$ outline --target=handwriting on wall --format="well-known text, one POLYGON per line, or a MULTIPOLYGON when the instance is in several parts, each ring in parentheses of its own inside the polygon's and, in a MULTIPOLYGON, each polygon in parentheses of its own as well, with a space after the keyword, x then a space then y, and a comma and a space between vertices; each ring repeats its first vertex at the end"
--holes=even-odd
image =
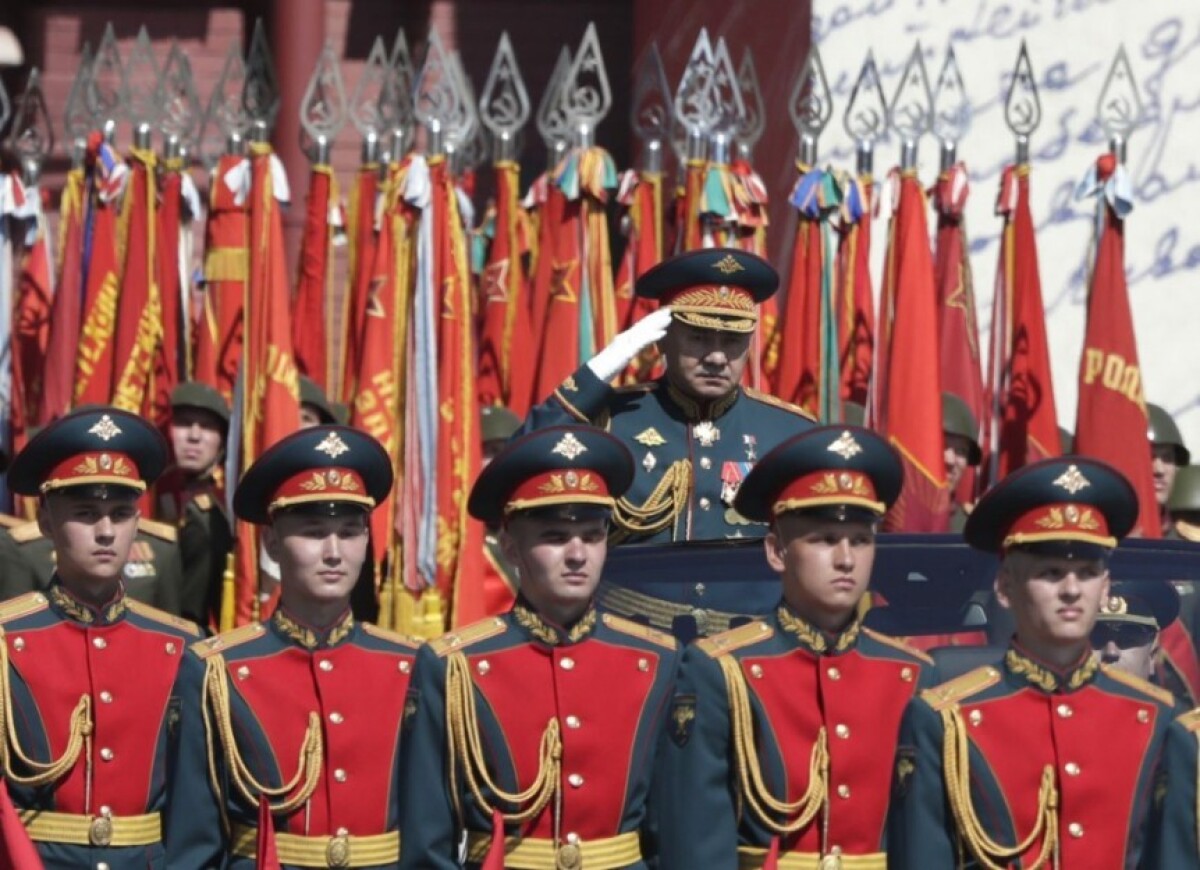
MULTIPOLYGON (((1200 121, 1200 18, 1193 3, 1163 0, 813 0, 813 39, 819 44, 840 119, 867 48, 874 50, 889 101, 912 43, 921 40, 931 77, 939 70, 952 40, 971 104, 972 125, 957 149, 970 171, 971 196, 967 218, 981 332, 986 340, 1000 224, 993 211, 1001 172, 1014 156, 1014 141, 1003 121, 1004 99, 1022 38, 1028 43, 1044 116, 1031 142, 1031 183, 1059 418, 1070 429, 1074 422, 1095 199, 1075 202, 1075 190, 1087 168, 1107 146, 1094 112, 1110 61, 1123 41, 1146 107, 1142 123, 1129 138, 1128 156, 1135 206, 1126 227, 1126 265, 1147 399, 1174 413, 1192 449, 1200 445, 1200 121)), ((837 124, 831 124, 821 142, 821 160, 846 169, 854 167, 853 145, 837 124)), ((928 136, 920 145, 921 178, 931 184, 937 175, 938 143, 928 136)), ((898 159, 899 145, 894 138, 876 145, 876 176, 881 178, 898 159)), ((873 253, 882 255, 882 240, 873 253)))

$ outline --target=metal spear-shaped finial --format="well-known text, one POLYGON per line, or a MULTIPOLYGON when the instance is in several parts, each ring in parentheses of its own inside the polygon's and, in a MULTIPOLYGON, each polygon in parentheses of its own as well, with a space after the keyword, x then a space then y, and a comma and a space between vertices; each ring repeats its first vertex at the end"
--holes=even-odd
POLYGON ((889 110, 872 50, 869 50, 852 90, 842 121, 845 132, 855 141, 857 157, 857 171, 861 176, 873 173, 874 143, 887 134, 889 110))
POLYGON ((219 76, 210 97, 201 134, 201 157, 208 166, 214 166, 222 153, 242 153, 251 122, 243 102, 243 94, 246 88, 246 67, 239 45, 235 43, 230 45, 219 76), (216 137, 209 137, 208 131, 210 127, 216 131, 216 137))
POLYGON ((456 129, 447 129, 447 154, 453 158, 455 173, 475 168, 483 163, 487 155, 487 149, 478 112, 478 104, 473 85, 465 69, 460 53, 456 50, 450 53, 450 59, 454 85, 457 89, 465 112, 463 125, 456 129))
POLYGON ((639 59, 634 70, 634 92, 630 112, 630 125, 643 147, 642 161, 644 169, 649 172, 659 172, 662 168, 662 151, 664 143, 670 138, 672 118, 670 85, 667 79, 661 56, 656 43, 652 41, 639 59))
POLYGON ((12 108, 9 97, 1 79, 0 82, 0 133, 2 133, 6 124, 12 113, 12 108))
POLYGON ((570 49, 563 45, 539 103, 536 119, 536 126, 548 152, 550 165, 554 165, 565 150, 570 134, 568 118, 565 111, 565 102, 563 98, 563 89, 567 82, 572 65, 570 49))
POLYGON ((147 29, 143 25, 139 30, 135 43, 126 60, 125 67, 127 94, 127 115, 134 129, 135 144, 141 148, 149 147, 150 132, 160 118, 160 105, 158 101, 161 75, 147 29))
POLYGON ((726 41, 722 37, 717 40, 713 50, 714 65, 710 88, 718 113, 716 124, 710 132, 711 151, 710 158, 719 163, 727 163, 730 158, 730 148, 732 140, 744 118, 745 112, 738 78, 726 41))
POLYGON ((747 47, 743 52, 742 59, 739 65, 737 80, 743 107, 743 114, 738 125, 737 135, 739 156, 748 161, 752 159, 754 149, 765 130, 765 109, 760 86, 751 50, 747 47))
POLYGON ((1035 78, 1025 43, 1022 41, 1013 73, 1005 103, 1005 122, 1016 138, 1016 163, 1025 165, 1029 160, 1029 138, 1040 124, 1042 115, 1041 107, 1035 78))
POLYGON ((387 92, 387 97, 392 105, 396 117, 395 126, 403 130, 406 137, 411 134, 414 122, 412 99, 413 87, 416 76, 405 32, 401 27, 397 32, 391 53, 389 63, 392 73, 391 85, 387 92))
POLYGON ((314 164, 327 164, 332 143, 346 123, 347 111, 347 100, 338 55, 331 41, 326 40, 306 87, 300 106, 301 148, 314 164))
POLYGON ((496 160, 511 160, 517 152, 516 143, 517 138, 527 122, 531 111, 530 100, 507 31, 501 33, 500 40, 479 101, 479 117, 493 138, 493 155, 496 160))
POLYGON ((245 86, 242 96, 243 107, 251 120, 254 136, 265 140, 274 126, 280 107, 280 97, 277 76, 264 26, 259 18, 256 22, 247 56, 245 86))
POLYGON ((831 94, 818 47, 814 42, 811 46, 803 67, 792 88, 788 107, 790 116, 799 138, 799 160, 809 166, 815 165, 817 158, 817 140, 831 118, 833 109, 831 94))
POLYGON ((466 96, 458 79, 454 61, 446 50, 436 29, 431 29, 424 62, 414 86, 414 113, 417 120, 426 127, 429 134, 427 148, 430 155, 443 153, 447 139, 461 144, 470 125, 470 109, 466 104, 466 96))
POLYGON ((90 128, 103 128, 107 137, 111 138, 115 130, 115 125, 122 115, 128 103, 128 84, 113 26, 109 22, 93 59, 91 73, 88 78, 85 96, 87 107, 91 117, 90 128))
MULTIPOLYGON (((4 147, 20 163, 27 181, 35 183, 45 157, 52 151, 54 144, 54 135, 44 95, 40 83, 40 73, 37 67, 32 67, 23 90, 16 98, 12 113, 12 125, 4 147)), ((7 107, 0 104, 0 129, 3 129, 7 107)), ((0 103, 8 98, 2 97, 0 103)))
POLYGON ((576 137, 576 144, 587 148, 594 142, 595 129, 608 113, 612 104, 612 96, 597 31, 594 22, 590 22, 579 47, 573 58, 569 72, 562 88, 563 109, 569 125, 576 137))
MULTIPOLYGON (((396 100, 392 92, 400 87, 395 80, 395 71, 389 62, 386 48, 382 37, 376 37, 352 95, 349 108, 349 118, 365 141, 378 142, 380 137, 399 123, 396 100)), ((374 162, 378 155, 374 154, 363 161, 374 162)))
POLYGON ((1142 119, 1143 107, 1135 79, 1125 49, 1121 45, 1110 68, 1097 103, 1097 119, 1109 138, 1111 152, 1116 155, 1121 163, 1125 163, 1127 137, 1142 119))
POLYGON ((936 84, 933 98, 934 104, 933 133, 941 142, 940 169, 947 171, 957 161, 957 144, 970 128, 971 109, 960 70, 957 64, 953 46, 950 46, 936 84))
POLYGON ((91 113, 88 107, 87 96, 94 57, 89 43, 85 42, 82 49, 79 65, 69 91, 64 110, 64 135, 70 139, 73 165, 77 165, 82 159, 87 136, 91 129, 91 113))
POLYGON ((173 43, 163 70, 156 98, 160 111, 160 126, 165 137, 164 150, 174 156, 181 151, 191 154, 196 152, 203 112, 187 55, 177 43, 173 43))
POLYGON ((674 142, 681 166, 686 159, 704 159, 708 133, 716 127, 719 119, 719 107, 715 102, 712 85, 715 69, 714 52, 706 28, 701 28, 675 94, 674 109, 678 135, 686 137, 685 143, 674 142))
POLYGON ((933 99, 919 41, 914 48, 905 66, 890 108, 889 117, 891 127, 896 131, 902 141, 901 169, 916 169, 917 149, 920 138, 930 131, 933 112, 933 99))

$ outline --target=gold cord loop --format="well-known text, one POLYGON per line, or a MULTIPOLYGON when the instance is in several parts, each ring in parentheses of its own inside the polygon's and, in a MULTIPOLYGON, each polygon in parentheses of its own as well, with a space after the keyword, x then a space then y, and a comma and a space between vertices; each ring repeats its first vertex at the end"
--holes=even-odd
POLYGON ((624 497, 617 499, 614 508, 615 532, 622 532, 625 536, 657 533, 672 524, 683 510, 688 501, 692 485, 692 466, 689 460, 683 459, 674 462, 668 466, 658 484, 647 499, 640 505, 635 505, 624 497))

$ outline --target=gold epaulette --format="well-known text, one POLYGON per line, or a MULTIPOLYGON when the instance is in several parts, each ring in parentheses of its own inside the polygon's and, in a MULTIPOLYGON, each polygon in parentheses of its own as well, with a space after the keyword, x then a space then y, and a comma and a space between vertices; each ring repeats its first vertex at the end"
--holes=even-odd
POLYGON ((158 538, 171 542, 177 541, 177 529, 174 527, 165 523, 139 517, 138 524, 139 531, 158 538))
POLYGON ((628 619, 609 613, 604 613, 602 619, 605 625, 613 630, 633 637, 642 639, 671 650, 677 649, 677 642, 673 635, 628 619))
POLYGON ((1200 525, 1193 524, 1177 518, 1174 523, 1174 529, 1181 539, 1192 542, 1200 542, 1200 525))
POLYGON ((1200 708, 1197 708, 1181 715, 1177 719, 1178 723, 1187 731, 1191 733, 1195 733, 1200 730, 1200 708))
POLYGON ((816 418, 799 406, 783 400, 776 396, 748 387, 742 387, 743 391, 748 397, 816 422, 816 418))
POLYGON ((0 624, 40 611, 48 607, 48 600, 45 594, 38 592, 30 592, 0 603, 0 624))
POLYGON ((941 711, 998 683, 1001 679, 1001 674, 998 668, 989 665, 980 667, 930 689, 922 691, 921 698, 936 711, 941 711))
POLYGON ((695 646, 706 654, 713 658, 718 658, 723 655, 749 645, 771 638, 775 631, 764 622, 754 621, 713 636, 696 641, 695 646))
POLYGON ((0 527, 11 529, 27 522, 25 518, 0 513, 0 527))
POLYGON ((11 528, 9 532, 14 541, 18 543, 27 543, 42 537, 41 531, 36 521, 30 521, 25 523, 11 528))
POLYGON ((182 631, 195 637, 201 637, 202 633, 198 626, 191 621, 151 606, 131 598, 127 598, 127 605, 130 611, 150 620, 182 631))
POLYGON ((364 631, 371 636, 403 646, 415 649, 424 643, 423 639, 385 629, 373 623, 363 622, 361 624, 364 631))
POLYGON ((1108 676, 1127 686, 1151 697, 1169 707, 1174 707, 1176 703, 1176 698, 1171 692, 1144 679, 1120 669, 1102 664, 1101 669, 1108 676))
POLYGON ((928 654, 909 645, 901 639, 882 634, 872 629, 864 627, 862 632, 876 641, 896 649, 914 657, 929 665, 935 665, 934 659, 928 654))
POLYGON ((191 647, 192 651, 202 659, 206 659, 210 657, 241 645, 262 635, 266 628, 260 623, 251 623, 207 639, 194 643, 191 647))
POLYGON ((461 628, 448 632, 437 638, 429 641, 430 648, 439 657, 444 657, 452 652, 460 650, 505 631, 507 625, 502 617, 491 617, 461 628))

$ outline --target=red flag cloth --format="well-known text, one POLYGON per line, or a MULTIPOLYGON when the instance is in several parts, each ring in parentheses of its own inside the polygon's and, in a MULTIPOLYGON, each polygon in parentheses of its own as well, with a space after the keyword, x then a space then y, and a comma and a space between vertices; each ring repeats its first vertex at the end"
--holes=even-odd
POLYGON ((926 199, 914 169, 899 173, 898 202, 890 223, 884 294, 895 302, 880 406, 882 413, 877 427, 900 452, 905 468, 904 485, 900 496, 885 518, 884 525, 888 531, 935 532, 947 531, 950 505, 944 465, 940 375, 937 343, 930 340, 937 330, 937 298, 926 216, 926 199))
POLYGON ((527 247, 523 213, 519 206, 519 164, 506 160, 495 163, 496 203, 493 235, 481 281, 482 327, 480 334, 477 386, 480 405, 505 405, 522 419, 529 410, 533 387, 535 359, 529 316, 528 287, 521 257, 527 247))
POLYGON ((52 306, 40 408, 37 414, 37 422, 44 424, 67 413, 73 402, 75 364, 82 314, 83 292, 83 252, 86 186, 84 168, 70 169, 67 174, 61 197, 59 226, 60 244, 56 268, 56 292, 52 306))
POLYGON ((704 247, 704 230, 701 211, 704 194, 704 187, 707 174, 707 161, 702 159, 687 159, 683 196, 679 211, 683 226, 677 227, 676 248, 675 253, 685 253, 704 247))
POLYGON ((274 823, 267 798, 260 794, 258 801, 258 833, 256 847, 256 861, 255 865, 258 870, 282 870, 277 851, 274 823))
MULTIPOLYGON (((268 144, 251 143, 251 180, 249 190, 249 267, 246 312, 245 347, 242 362, 242 439, 240 463, 242 473, 268 448, 299 428, 298 376, 291 346, 290 300, 280 206, 275 192, 286 179, 268 144)), ((237 568, 234 622, 237 626, 269 616, 275 601, 260 602, 258 576, 259 548, 255 526, 238 521, 236 535, 237 568)), ((223 603, 222 621, 228 617, 227 604, 223 603)))
POLYGON ((1169 667, 1184 684, 1190 697, 1180 699, 1192 706, 1200 701, 1200 659, 1194 639, 1189 629, 1177 618, 1160 632, 1159 641, 1164 662, 1159 665, 1169 667))
MULTIPOLYGON (((629 170, 624 175, 619 186, 617 200, 626 206, 627 240, 615 283, 617 330, 623 331, 657 308, 657 301, 635 296, 635 284, 640 275, 663 260, 662 191, 662 173, 629 170)), ((630 383, 647 380, 657 376, 660 368, 657 350, 651 346, 631 362, 623 378, 630 383)))
POLYGON ((6 783, 0 782, 0 870, 37 870, 44 865, 11 800, 6 783))
MULTIPOLYGON (((987 469, 991 484, 1024 465, 1061 454, 1053 389, 1034 226, 1029 203, 1029 166, 1007 166, 1002 174, 996 212, 1004 218, 993 306, 988 383, 988 399, 983 430, 988 439, 984 446, 991 456, 987 469)), ((1140 437, 1145 440, 1144 426, 1140 437)))
POLYGON ((294 303, 293 342, 298 371, 314 380, 328 396, 329 374, 327 369, 326 308, 326 283, 329 263, 330 231, 329 212, 333 174, 330 166, 314 165, 311 170, 297 286, 294 303))
POLYGON ((195 379, 215 387, 231 403, 244 343, 244 311, 248 269, 249 226, 247 188, 240 181, 248 171, 247 157, 223 154, 210 180, 210 203, 206 230, 204 271, 205 287, 204 301, 195 332, 195 379))
POLYGON ((342 368, 341 385, 343 400, 352 403, 355 393, 355 377, 361 363, 361 345, 370 283, 373 273, 378 235, 376 213, 380 167, 378 163, 372 162, 360 166, 351 194, 347 233, 349 244, 349 287, 344 296, 345 311, 343 352, 340 362, 342 368))
POLYGON ((1148 425, 1143 386, 1125 272, 1124 249, 1124 216, 1132 209, 1131 192, 1125 170, 1110 153, 1098 159, 1089 193, 1099 195, 1099 235, 1088 300, 1086 325, 1079 374, 1074 452, 1100 459, 1122 472, 1134 487, 1139 499, 1139 519, 1134 533, 1147 538, 1161 538, 1161 518, 1155 495, 1149 448, 1134 449, 1136 445, 1145 444, 1148 425))
MULTIPOLYGON (((524 204, 527 212, 536 208, 537 244, 532 271, 533 277, 529 302, 529 321, 536 357, 540 359, 545 342, 546 318, 552 297, 560 290, 562 283, 567 280, 556 245, 564 218, 565 195, 553 181, 555 170, 551 169, 539 176, 527 194, 524 204)), ((535 374, 530 401, 534 405, 550 394, 538 392, 538 379, 535 374)), ((558 387, 556 382, 550 389, 558 387)))
POLYGON ((108 404, 114 377, 114 335, 119 315, 120 291, 117 214, 118 202, 128 173, 125 165, 97 132, 89 140, 86 160, 89 166, 90 208, 90 244, 84 255, 85 284, 79 340, 77 344, 73 404, 108 404))
MULTIPOLYGON (((935 280, 938 290, 938 315, 942 389, 957 396, 967 404, 978 426, 984 418, 985 399, 974 290, 966 236, 964 211, 969 191, 966 165, 959 162, 940 174, 931 195, 938 215, 935 252, 935 280)), ((958 487, 957 499, 960 504, 967 504, 974 500, 976 481, 975 468, 967 467, 958 487)), ((976 431, 976 442, 983 443, 981 433, 976 431)))
POLYGON ((120 312, 114 336, 115 367, 111 401, 114 406, 133 413, 149 417, 153 390, 154 365, 162 337, 162 313, 156 278, 156 158, 152 152, 135 148, 130 152, 131 178, 127 193, 129 200, 124 266, 121 278, 120 312))
MULTIPOLYGON (((762 179, 747 160, 739 158, 730 163, 730 172, 735 192, 735 209, 738 223, 735 241, 735 246, 767 259, 768 194, 762 179)), ((759 320, 752 338, 749 363, 744 372, 742 384, 773 393, 775 389, 775 374, 778 365, 781 334, 777 296, 772 296, 759 305, 759 320)))
POLYGON ((875 210, 875 195, 871 175, 863 175, 849 181, 843 204, 838 255, 838 313, 839 369, 841 384, 840 396, 843 402, 854 402, 866 408, 869 398, 875 348, 875 318, 873 288, 870 270, 871 225, 875 210))
POLYGON ((180 232, 183 205, 182 192, 184 161, 177 157, 162 160, 156 243, 157 258, 156 273, 161 310, 162 337, 158 347, 154 373, 154 423, 166 432, 171 416, 170 394, 179 383, 189 379, 190 363, 188 351, 187 307, 185 297, 185 278, 188 264, 181 263, 180 232))
POLYGON ((43 377, 47 363, 47 345, 54 294, 47 223, 42 207, 40 190, 31 186, 26 192, 31 204, 31 224, 20 252, 13 317, 12 388, 11 424, 13 454, 19 452, 26 444, 28 428, 37 422, 42 402, 43 377))

